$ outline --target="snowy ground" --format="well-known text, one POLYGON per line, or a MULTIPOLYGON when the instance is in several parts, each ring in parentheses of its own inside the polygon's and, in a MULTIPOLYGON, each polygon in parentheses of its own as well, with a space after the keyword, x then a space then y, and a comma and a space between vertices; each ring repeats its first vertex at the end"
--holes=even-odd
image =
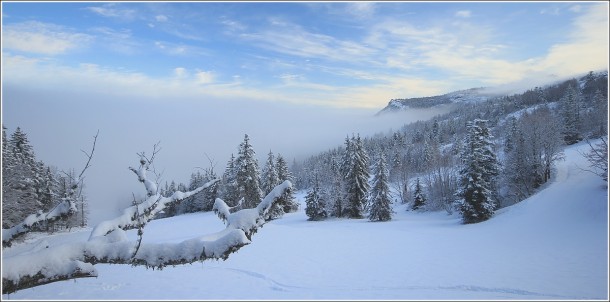
MULTIPOLYGON (((501 210, 489 221, 473 225, 461 225, 459 215, 448 216, 445 212, 427 213, 406 212, 404 205, 396 205, 394 220, 387 222, 370 222, 366 220, 332 219, 319 222, 307 222, 304 209, 267 224, 253 237, 253 243, 232 254, 227 261, 214 261, 167 268, 161 271, 123 265, 96 265, 100 277, 58 282, 17 292, 2 299, 119 300, 144 299, 164 300, 277 299, 366 299, 370 300, 387 299, 413 300, 432 299, 506 299, 515 300, 544 299, 608 299, 608 197, 606 185, 599 177, 579 169, 588 165, 576 150, 587 150, 587 144, 579 144, 566 149, 566 161, 558 163, 557 174, 552 183, 536 195, 518 204, 501 210)), ((211 213, 200 213, 154 221, 145 228, 144 242, 177 242, 205 232, 214 232, 224 228, 221 221, 211 213)), ((27 250, 39 248, 42 240, 51 245, 78 240, 87 240, 90 229, 74 233, 29 239, 27 243, 3 250, 3 258, 27 250)))

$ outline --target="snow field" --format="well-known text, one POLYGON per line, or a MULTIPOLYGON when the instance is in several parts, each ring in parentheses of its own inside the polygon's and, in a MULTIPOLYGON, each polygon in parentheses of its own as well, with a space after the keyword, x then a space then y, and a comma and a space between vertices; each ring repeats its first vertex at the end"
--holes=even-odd
MULTIPOLYGON (((58 282, 17 292, 2 299, 159 300, 223 300, 256 299, 267 300, 350 299, 389 299, 412 300, 441 299, 503 299, 518 300, 541 299, 608 299, 608 195, 605 183, 599 177, 579 169, 588 166, 577 150, 587 151, 588 146, 582 143, 566 148, 566 160, 557 162, 557 173, 552 182, 537 194, 515 205, 502 209, 490 220, 479 224, 463 225, 458 214, 448 215, 444 212, 407 212, 404 205, 394 205, 395 214, 389 222, 370 222, 366 219, 331 219, 311 223, 304 212, 304 192, 299 192, 300 210, 265 224, 252 238, 252 242, 224 261, 210 261, 166 268, 161 271, 123 265, 96 265, 100 277, 58 282)), ((212 213, 198 213, 153 221, 146 225, 143 242, 179 242, 202 234, 220 231, 225 225, 212 213)), ((26 243, 2 250, 4 258, 23 251, 69 242, 82 242, 90 234, 90 230, 30 239, 26 243)), ((136 231, 128 231, 128 238, 136 240, 136 231)))

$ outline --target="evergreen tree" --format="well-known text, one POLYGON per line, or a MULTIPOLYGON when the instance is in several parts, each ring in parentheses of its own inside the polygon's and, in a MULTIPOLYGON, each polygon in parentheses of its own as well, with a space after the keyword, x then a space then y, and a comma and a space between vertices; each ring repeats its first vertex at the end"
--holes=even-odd
MULTIPOLYGON (((171 217, 175 216, 179 214, 178 208, 180 204, 172 204, 164 209, 165 217, 171 217)), ((175 181, 172 180, 172 181, 166 191, 165 190, 166 197, 172 196, 177 190, 178 192, 178 188, 175 181)))
POLYGON ((560 101, 562 107, 561 111, 564 124, 564 130, 563 132, 565 143, 569 145, 579 142, 582 138, 580 132, 580 127, 582 122, 580 114, 581 110, 581 96, 579 90, 573 86, 569 86, 564 95, 560 101))
MULTIPOLYGON (((203 196, 205 195, 201 192, 190 197, 186 199, 181 202, 181 213, 192 213, 202 211, 203 207, 203 196)), ((193 190, 203 184, 203 176, 200 171, 195 172, 191 173, 188 188, 189 191, 193 190)))
MULTIPOLYGON (((278 203, 282 205, 284 213, 290 213, 298 211, 299 206, 294 196, 294 188, 289 188, 291 189, 286 190, 284 194, 280 197, 278 203)), ((294 178, 288 167, 287 163, 281 154, 278 154, 276 160, 276 167, 277 171, 278 185, 287 180, 294 183, 294 178)))
MULTIPOLYGON (((268 154, 268 158, 266 163, 263 168, 261 180, 262 180, 262 187, 263 195, 266 195, 272 191, 275 186, 279 185, 279 181, 278 174, 275 161, 274 154, 270 151, 268 154)), ((281 217, 284 213, 284 209, 283 200, 277 200, 271 207, 267 213, 266 220, 275 219, 281 217)))
POLYGON ((238 192, 238 200, 244 198, 243 208, 254 208, 260 203, 262 196, 262 192, 260 188, 260 175, 258 161, 256 158, 256 154, 251 144, 250 144, 248 135, 246 134, 243 141, 239 146, 238 155, 235 162, 236 168, 236 181, 238 192))
POLYGON ((15 178, 15 162, 12 148, 10 148, 6 133, 6 127, 2 124, 2 208, 3 208, 2 212, 3 228, 9 228, 14 223, 18 221, 19 217, 13 217, 13 215, 17 213, 18 204, 15 190, 12 189, 14 185, 15 178))
POLYGON ((314 183, 312 187, 306 196, 305 201, 306 205, 305 212, 308 217, 310 221, 316 221, 325 219, 328 215, 324 198, 325 194, 320 187, 319 180, 316 172, 314 178, 314 183))
MULTIPOLYGON (((202 191, 182 201, 180 212, 183 213, 190 213, 213 210, 212 209, 214 202, 218 195, 218 183, 215 183, 202 191)), ((199 171, 192 173, 189 183, 188 191, 194 190, 212 180, 218 178, 212 168, 204 169, 204 174, 199 171)))
POLYGON ((416 184, 414 189, 414 193, 412 209, 415 210, 422 209, 425 207, 426 199, 424 193, 423 195, 423 190, 419 178, 416 179, 416 184))
POLYGON ((389 195, 390 194, 388 184, 388 171, 384 155, 382 153, 376 165, 374 174, 373 185, 371 191, 371 195, 369 217, 368 217, 370 221, 386 221, 390 220, 393 212, 391 205, 392 202, 389 195))
POLYGON ((7 142, 7 151, 2 150, 7 153, 7 168, 4 168, 4 161, 3 164, 3 172, 7 171, 7 175, 3 175, 3 186, 6 182, 7 187, 3 189, 5 194, 2 199, 3 203, 3 209, 2 213, 4 226, 11 226, 22 221, 26 217, 43 209, 43 205, 40 200, 39 192, 43 181, 39 165, 36 160, 33 148, 30 144, 26 134, 18 127, 7 142), (4 182, 5 177, 9 178, 4 182))
POLYGON ((262 178, 262 190, 264 195, 266 195, 272 191, 274 187, 279 184, 279 180, 275 162, 274 154, 270 151, 268 154, 268 158, 265 167, 263 168, 262 175, 261 180, 262 178))
POLYGON ((487 220, 493 216, 496 206, 496 202, 494 197, 496 193, 495 178, 497 176, 499 167, 493 148, 492 136, 487 127, 486 120, 476 119, 467 123, 468 134, 465 143, 465 149, 461 156, 463 166, 460 172, 460 187, 457 196, 461 198, 458 202, 460 212, 462 216, 464 223, 475 223, 487 220))
POLYGON ((339 169, 338 168, 332 172, 331 183, 331 188, 329 194, 327 207, 330 207, 330 215, 334 217, 342 217, 343 213, 343 198, 344 200, 343 178, 339 169))
POLYGON ((369 176, 368 160, 368 156, 364 148, 359 136, 355 138, 352 137, 351 141, 346 145, 347 161, 343 165, 345 172, 346 205, 343 209, 348 218, 363 218, 363 211, 365 210, 367 201, 367 195, 369 188, 368 180, 369 176))
POLYGON ((40 168, 45 171, 43 176, 39 194, 41 203, 42 203, 42 207, 43 211, 48 211, 54 206, 57 199, 56 193, 56 189, 58 185, 55 176, 51 171, 50 167, 44 168, 44 164, 41 162, 39 162, 40 168))
POLYGON ((515 117, 511 117, 508 121, 507 128, 508 131, 506 131, 504 143, 504 149, 505 153, 509 153, 513 150, 518 130, 517 127, 517 120, 515 117))
POLYGON ((239 193, 237 187, 237 183, 236 179, 237 169, 235 163, 235 157, 232 153, 230 159, 228 162, 224 173, 222 179, 222 185, 223 183, 221 194, 223 200, 231 207, 236 206, 239 200, 239 193))

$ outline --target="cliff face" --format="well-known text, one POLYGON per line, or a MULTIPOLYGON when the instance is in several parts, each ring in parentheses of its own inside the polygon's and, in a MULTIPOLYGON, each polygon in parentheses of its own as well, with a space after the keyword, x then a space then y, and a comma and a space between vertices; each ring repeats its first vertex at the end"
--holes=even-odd
POLYGON ((485 88, 472 88, 465 90, 457 91, 442 95, 436 96, 401 99, 394 99, 390 100, 387 106, 377 113, 377 115, 393 112, 397 112, 410 109, 408 108, 430 108, 439 105, 460 102, 477 102, 484 101, 494 96, 498 96, 485 92, 485 88))

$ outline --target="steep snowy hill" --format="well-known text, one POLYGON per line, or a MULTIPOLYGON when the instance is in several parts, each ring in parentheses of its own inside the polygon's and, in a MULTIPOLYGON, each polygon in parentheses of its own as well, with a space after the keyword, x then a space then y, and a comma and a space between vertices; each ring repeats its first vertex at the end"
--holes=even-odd
MULTIPOLYGON (((502 209, 489 221, 471 225, 461 225, 459 215, 448 215, 444 212, 423 213, 407 212, 404 205, 394 205, 395 218, 388 222, 371 222, 367 220, 331 219, 319 222, 307 222, 304 209, 268 223, 253 238, 253 242, 223 262, 206 262, 167 268, 161 271, 122 265, 97 265, 100 277, 54 283, 5 295, 2 299, 121 299, 175 300, 180 299, 307 299, 391 299, 412 300, 435 299, 506 299, 513 300, 536 299, 608 299, 608 197, 606 185, 599 177, 580 169, 588 166, 578 151, 587 151, 588 145, 580 143, 566 149, 566 160, 558 162, 556 177, 537 194, 515 205, 502 209)), ((222 229, 224 225, 211 213, 200 213, 153 221, 145 229, 144 242, 176 242, 199 233, 201 229, 212 232, 222 229)), ((41 248, 42 240, 47 245, 86 240, 89 233, 85 230, 81 232, 29 239, 27 243, 3 250, 3 258, 24 250, 41 248)), ((302 203, 304 192, 298 196, 302 203)), ((128 233, 135 240, 135 232, 128 233)))

